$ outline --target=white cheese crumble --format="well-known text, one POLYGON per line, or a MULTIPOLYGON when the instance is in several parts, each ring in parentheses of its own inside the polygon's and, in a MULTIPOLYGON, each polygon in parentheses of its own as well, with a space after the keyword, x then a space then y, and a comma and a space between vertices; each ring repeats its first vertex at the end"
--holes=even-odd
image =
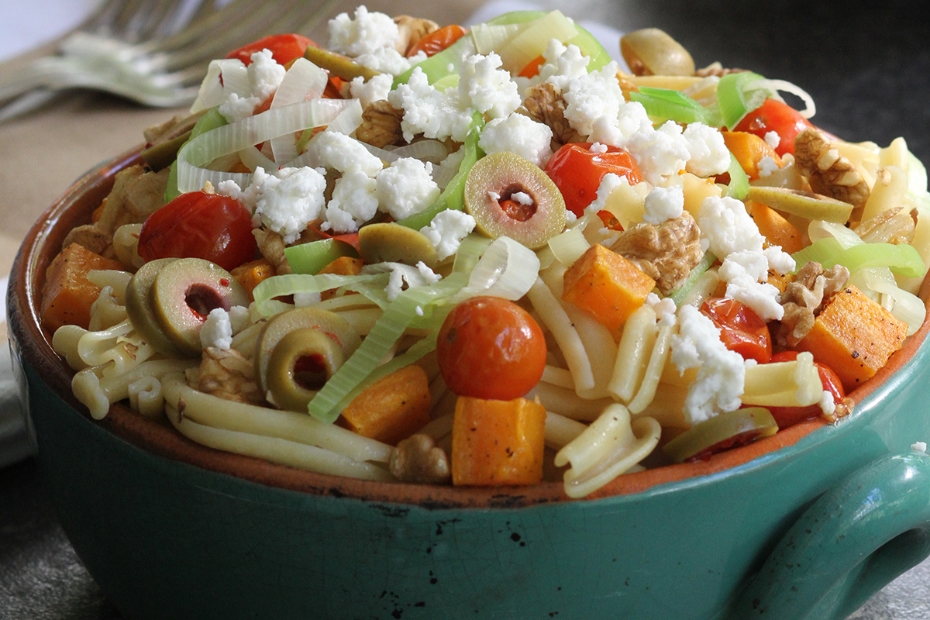
POLYGON ((440 194, 440 189, 431 176, 432 165, 413 158, 400 158, 380 172, 377 177, 377 194, 381 211, 389 213, 396 221, 422 211, 432 204, 440 194))
POLYGON ((414 266, 393 262, 380 263, 374 268, 379 271, 388 270, 390 274, 388 284, 385 289, 388 301, 394 301, 403 290, 434 284, 442 278, 421 261, 414 266))
POLYGON ((447 209, 437 214, 432 220, 429 225, 420 229, 421 233, 429 240, 436 249, 438 259, 442 260, 456 253, 463 239, 474 230, 476 223, 475 219, 469 214, 453 209, 447 209))
POLYGON ((585 209, 585 213, 596 213, 605 209, 610 195, 614 190, 623 185, 630 185, 626 177, 622 177, 614 173, 607 173, 602 177, 596 193, 596 197, 585 209))
POLYGON ((769 131, 764 135, 764 139, 766 143, 774 149, 777 149, 781 141, 781 137, 777 132, 773 131, 769 131))
POLYGON ((690 424, 694 425, 724 412, 739 408, 745 380, 745 362, 738 353, 728 350, 719 337, 719 330, 710 319, 693 306, 685 305, 678 310, 679 332, 673 336, 671 346, 671 359, 681 373, 690 368, 698 368, 697 377, 689 387, 685 402, 684 413, 690 424))
POLYGON ((227 311, 222 308, 215 308, 209 313, 200 330, 201 348, 211 347, 223 350, 227 350, 231 347, 233 335, 243 330, 248 324, 248 309, 242 306, 233 306, 227 311))
POLYGON ((503 63, 499 55, 492 52, 486 56, 478 54, 467 57, 461 65, 458 91, 463 105, 487 115, 488 119, 504 118, 513 113, 522 103, 517 84, 512 80, 508 71, 501 69, 503 63))
POLYGON ((639 166, 645 180, 655 186, 664 186, 684 169, 691 155, 688 146, 688 141, 683 137, 681 127, 672 121, 668 121, 657 129, 648 128, 639 131, 630 137, 625 146, 639 166))
POLYGON ((511 194, 510 199, 522 205, 527 206, 532 206, 534 203, 533 197, 525 192, 519 191, 511 194))
POLYGON ((638 102, 626 102, 620 105, 616 117, 601 116, 594 121, 589 140, 619 147, 625 147, 630 138, 640 132, 653 131, 653 127, 644 106, 638 102))
POLYGON ((495 119, 488 122, 481 134, 479 141, 479 147, 487 154, 505 151, 510 151, 530 161, 540 167, 544 167, 552 153, 550 146, 553 135, 551 130, 547 125, 537 122, 526 116, 518 113, 514 113, 507 117, 495 119))
POLYGON ((356 232, 360 225, 371 219, 377 212, 379 204, 377 191, 378 187, 377 181, 366 174, 364 170, 355 168, 346 172, 337 180, 333 189, 332 197, 327 204, 325 213, 326 221, 319 227, 325 231, 331 230, 337 233, 349 233, 356 232))
POLYGON ((392 88, 393 82, 392 75, 382 73, 372 77, 367 81, 361 76, 354 78, 349 84, 349 93, 350 97, 359 99, 363 109, 375 101, 387 99, 392 88))
POLYGON ((253 175, 253 182, 241 195, 240 200, 247 204, 254 204, 254 213, 265 227, 281 235, 285 244, 293 244, 310 222, 319 218, 325 201, 326 180, 322 173, 314 168, 304 167, 300 168, 283 168, 268 176, 262 169, 257 169, 253 175))
POLYGON ((684 204, 684 196, 682 188, 678 186, 672 186, 667 188, 659 187, 654 188, 645 196, 643 220, 649 224, 658 225, 670 219, 678 218, 682 215, 684 204))
POLYGON ((758 173, 760 178, 768 177, 781 168, 772 156, 767 155, 762 157, 757 164, 758 173))
POLYGON ((452 88, 440 91, 430 85, 427 77, 420 68, 414 68, 406 84, 402 84, 388 94, 388 99, 393 107, 404 110, 401 126, 404 138, 409 143, 416 135, 421 134, 428 138, 443 140, 450 138, 458 142, 464 142, 472 123, 472 111, 461 105, 458 89, 452 88))
POLYGON ((600 118, 617 119, 624 99, 616 78, 617 63, 612 61, 599 70, 583 74, 568 80, 563 91, 563 97, 566 103, 564 114, 570 125, 581 135, 588 136, 592 133, 595 121, 600 118))
POLYGON ((321 131, 309 142, 307 151, 321 166, 334 169, 340 172, 360 171, 371 177, 375 177, 383 167, 382 161, 366 149, 364 145, 350 136, 334 131, 321 131))
POLYGON ((329 21, 328 26, 328 49, 353 58, 365 54, 369 54, 380 48, 387 47, 393 48, 399 36, 399 28, 390 16, 379 12, 369 12, 365 5, 359 5, 354 12, 354 19, 344 12, 329 21))
POLYGON ((827 416, 832 416, 836 409, 836 405, 833 394, 829 390, 824 390, 821 398, 818 404, 823 414, 827 416))
POLYGON ((360 55, 354 59, 358 64, 378 72, 392 76, 400 75, 415 65, 427 58, 426 54, 422 52, 412 57, 407 58, 391 47, 381 47, 371 52, 360 55))
POLYGON ((691 123, 685 129, 682 135, 686 141, 690 156, 686 165, 686 170, 702 178, 726 172, 731 162, 731 155, 723 139, 722 133, 717 129, 701 123, 691 123))
POLYGON ((913 451, 927 453, 927 443, 922 441, 917 441, 910 446, 913 451))
MULTIPOLYGON (((275 61, 270 50, 264 49, 251 55, 251 62, 245 69, 247 77, 247 87, 243 87, 229 93, 226 100, 219 108, 220 113, 230 122, 238 121, 251 116, 258 105, 274 94, 286 74, 286 69, 275 61)), ((230 81, 231 86, 237 81, 230 81)))
POLYGON ((671 298, 665 297, 660 298, 656 293, 652 292, 647 294, 645 303, 655 311, 657 317, 657 321, 660 326, 666 325, 673 328, 677 323, 677 307, 675 303, 671 298))
POLYGON ((539 69, 538 82, 549 82, 555 85, 560 91, 564 90, 570 81, 587 74, 587 69, 590 59, 582 54, 579 47, 573 44, 566 46, 557 39, 552 38, 543 54, 544 62, 539 69))

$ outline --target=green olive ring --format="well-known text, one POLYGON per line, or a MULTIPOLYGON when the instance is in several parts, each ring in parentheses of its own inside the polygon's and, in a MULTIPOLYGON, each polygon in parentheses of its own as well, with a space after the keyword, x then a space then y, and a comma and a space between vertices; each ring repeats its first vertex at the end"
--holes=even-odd
POLYGON ((290 332, 280 339, 270 355, 268 366, 267 385, 270 395, 269 399, 281 409, 306 413, 308 404, 322 386, 341 366, 345 360, 345 353, 342 348, 333 338, 318 328, 304 327, 290 332))

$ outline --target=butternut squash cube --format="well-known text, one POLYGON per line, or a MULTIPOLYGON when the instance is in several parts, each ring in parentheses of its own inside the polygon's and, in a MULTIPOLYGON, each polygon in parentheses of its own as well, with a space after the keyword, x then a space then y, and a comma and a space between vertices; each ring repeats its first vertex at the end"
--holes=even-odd
POLYGON ((254 299, 253 294, 253 289, 264 280, 276 275, 276 269, 266 258, 261 258, 256 260, 245 263, 233 269, 230 273, 248 294, 250 299, 254 299))
POLYGON ((375 382, 358 394, 343 411, 339 424, 361 435, 392 445, 410 436, 430 421, 429 411, 431 399, 427 374, 420 366, 410 365, 399 369, 375 382))
POLYGON ((792 254, 803 249, 802 235, 794 225, 771 207, 751 200, 746 200, 747 211, 759 229, 760 233, 765 237, 767 244, 780 246, 784 252, 792 254))
POLYGON ((46 271, 46 280, 43 286, 40 313, 43 326, 53 332, 63 325, 77 325, 87 329, 89 324, 91 307, 99 295, 101 288, 89 281, 86 275, 93 270, 125 270, 125 266, 118 261, 104 257, 76 243, 72 243, 53 259, 46 271))
POLYGON ((535 484, 542 480, 546 410, 540 403, 522 398, 506 401, 458 396, 453 419, 452 438, 452 480, 454 485, 497 486, 535 484))
POLYGON ((587 311, 610 330, 618 342, 623 326, 631 314, 644 304, 647 295, 654 289, 656 282, 629 260, 599 244, 594 244, 565 272, 563 299, 587 311))
POLYGON ((740 131, 723 131, 722 135, 726 146, 734 156, 749 178, 753 181, 759 177, 758 163, 766 156, 770 157, 781 167, 781 159, 775 150, 762 138, 752 133, 740 131))
POLYGON ((846 391, 851 391, 872 377, 888 360, 892 353, 900 349, 907 334, 907 325, 851 284, 832 297, 817 317, 810 333, 798 343, 797 349, 811 352, 815 360, 832 368, 840 378, 846 391))
MULTIPOLYGON (((323 267, 317 274, 351 275, 358 275, 364 263, 363 259, 349 256, 342 256, 332 261, 323 267)), ((330 299, 336 295, 336 289, 324 291, 320 296, 324 300, 330 299)))

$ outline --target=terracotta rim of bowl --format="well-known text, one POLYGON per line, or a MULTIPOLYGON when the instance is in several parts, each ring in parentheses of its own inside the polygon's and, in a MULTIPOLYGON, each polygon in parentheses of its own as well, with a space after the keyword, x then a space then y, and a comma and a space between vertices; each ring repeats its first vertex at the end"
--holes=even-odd
MULTIPOLYGON (((581 500, 574 500, 565 495, 562 482, 547 482, 526 487, 470 488, 373 482, 305 471, 251 457, 219 451, 193 442, 180 434, 169 424, 156 422, 139 415, 123 404, 115 404, 104 419, 96 423, 127 442, 152 454, 271 487, 331 497, 346 497, 382 503, 415 505, 426 508, 512 508, 558 502, 580 501, 639 493, 670 483, 692 481, 738 467, 763 456, 793 445, 813 431, 829 425, 821 420, 804 422, 748 445, 712 456, 709 460, 674 465, 622 475, 595 493, 581 500)), ((77 180, 61 198, 52 205, 29 231, 17 256, 10 278, 9 318, 12 336, 20 347, 23 357, 61 398, 89 421, 90 417, 85 407, 74 397, 71 388, 72 371, 52 349, 50 336, 40 328, 37 307, 46 267, 71 228, 89 221, 90 213, 107 196, 117 172, 142 161, 136 148, 96 167, 77 180)), ((930 330, 930 321, 926 321, 921 327, 889 361, 872 380, 848 395, 858 404, 913 356, 930 330)), ((926 301, 930 287, 929 278, 920 291, 926 301)))

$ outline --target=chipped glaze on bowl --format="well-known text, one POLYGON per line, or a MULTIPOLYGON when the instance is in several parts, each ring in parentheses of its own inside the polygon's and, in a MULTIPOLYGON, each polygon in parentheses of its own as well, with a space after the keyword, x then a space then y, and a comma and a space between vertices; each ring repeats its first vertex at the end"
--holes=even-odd
POLYGON ((77 181, 32 227, 14 264, 8 301, 14 356, 28 385, 29 414, 38 444, 38 456, 63 526, 82 561, 110 599, 127 617, 396 618, 745 618, 765 612, 764 618, 842 618, 898 574, 930 555, 930 457, 908 452, 912 442, 930 439, 930 407, 921 390, 930 378, 926 324, 870 383, 852 393, 856 413, 834 426, 813 420, 705 461, 623 475, 588 499, 570 500, 559 482, 512 488, 473 489, 377 483, 306 472, 201 446, 119 404, 101 422, 94 422, 70 391, 71 372, 54 352, 37 319, 38 296, 45 270, 71 227, 84 222, 109 191, 116 172, 139 161, 137 149, 102 164, 77 181), (837 540, 847 540, 845 555, 836 552, 837 540), (877 491, 862 499, 861 488, 877 491))

